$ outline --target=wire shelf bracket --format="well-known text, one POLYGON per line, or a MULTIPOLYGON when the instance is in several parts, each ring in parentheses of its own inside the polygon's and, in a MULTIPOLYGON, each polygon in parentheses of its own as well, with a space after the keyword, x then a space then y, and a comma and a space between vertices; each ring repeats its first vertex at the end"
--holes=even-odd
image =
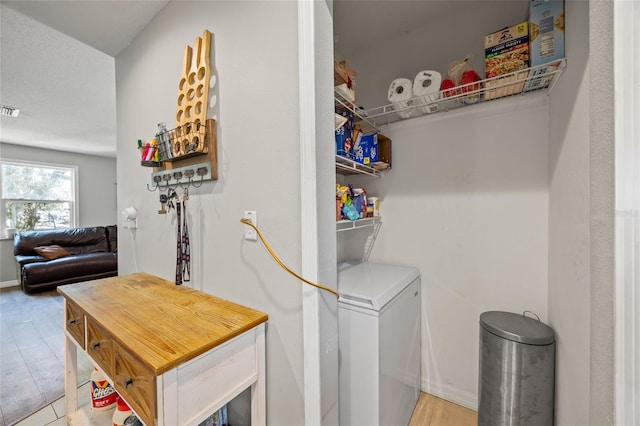
POLYGON ((444 90, 425 96, 415 97, 405 102, 390 104, 365 110, 358 111, 360 117, 375 128, 381 127, 399 121, 450 110, 479 103, 497 100, 508 97, 521 95, 545 89, 548 96, 566 68, 566 57, 545 64, 471 83, 444 90))

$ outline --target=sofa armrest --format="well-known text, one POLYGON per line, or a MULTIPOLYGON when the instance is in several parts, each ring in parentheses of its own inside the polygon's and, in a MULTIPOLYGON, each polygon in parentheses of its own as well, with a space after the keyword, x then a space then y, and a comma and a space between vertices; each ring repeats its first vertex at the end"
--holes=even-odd
POLYGON ((117 242, 117 225, 108 225, 110 226, 105 226, 106 233, 109 246, 109 251, 113 253, 117 253, 118 249, 117 242))
POLYGON ((33 263, 41 262, 45 262, 48 260, 47 259, 41 256, 37 255, 16 255, 15 257, 17 264, 18 262, 19 267, 22 267, 28 264, 33 263))
POLYGON ((47 262, 48 260, 42 256, 34 255, 36 256, 30 255, 15 255, 16 265, 16 273, 18 281, 20 287, 23 288, 23 270, 25 266, 29 264, 36 263, 47 262))

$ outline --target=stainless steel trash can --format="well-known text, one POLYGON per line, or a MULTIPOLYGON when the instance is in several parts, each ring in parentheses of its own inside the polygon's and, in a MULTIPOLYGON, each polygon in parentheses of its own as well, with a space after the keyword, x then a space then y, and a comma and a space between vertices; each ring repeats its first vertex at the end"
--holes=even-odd
POLYGON ((480 314, 480 328, 479 393, 478 426, 516 425, 521 426, 543 425, 554 425, 555 334, 553 329, 539 320, 526 315, 528 311, 522 314, 496 311, 491 311, 480 314))

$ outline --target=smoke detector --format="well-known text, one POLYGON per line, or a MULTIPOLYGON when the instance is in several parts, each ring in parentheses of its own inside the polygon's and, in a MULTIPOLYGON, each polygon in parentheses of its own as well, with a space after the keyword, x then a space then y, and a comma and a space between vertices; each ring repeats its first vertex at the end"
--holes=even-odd
POLYGON ((20 110, 17 108, 4 105, 0 105, 0 116, 17 117, 18 117, 20 110))

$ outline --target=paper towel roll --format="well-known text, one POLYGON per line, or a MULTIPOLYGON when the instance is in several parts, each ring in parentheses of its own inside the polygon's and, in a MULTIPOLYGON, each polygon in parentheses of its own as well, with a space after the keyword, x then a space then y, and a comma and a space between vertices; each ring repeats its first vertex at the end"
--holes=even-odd
POLYGON ((438 110, 438 104, 428 105, 428 104, 437 100, 440 98, 440 88, 442 80, 442 76, 439 72, 431 70, 423 70, 418 73, 414 79, 413 86, 413 90, 414 96, 419 97, 419 103, 425 106, 420 106, 419 109, 421 112, 430 113, 438 110))
POLYGON ((411 118, 413 109, 404 109, 413 105, 413 99, 412 83, 409 79, 403 78, 397 78, 391 82, 388 93, 388 100, 395 105, 392 108, 404 110, 396 113, 400 118, 411 118))

